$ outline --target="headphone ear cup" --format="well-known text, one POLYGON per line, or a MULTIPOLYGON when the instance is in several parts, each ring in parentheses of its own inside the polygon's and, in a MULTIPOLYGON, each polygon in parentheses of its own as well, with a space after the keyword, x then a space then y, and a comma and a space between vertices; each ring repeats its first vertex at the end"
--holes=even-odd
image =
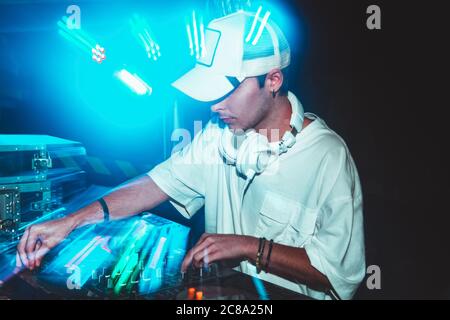
POLYGON ((223 156, 228 163, 234 165, 236 164, 237 153, 237 149, 233 146, 233 134, 227 127, 223 129, 219 144, 219 151, 221 155, 222 156, 223 156))
POLYGON ((264 171, 270 162, 270 156, 273 152, 268 141, 266 137, 262 135, 255 132, 250 132, 247 136, 247 138, 242 144, 237 153, 236 162, 236 167, 239 172, 247 177, 264 171))

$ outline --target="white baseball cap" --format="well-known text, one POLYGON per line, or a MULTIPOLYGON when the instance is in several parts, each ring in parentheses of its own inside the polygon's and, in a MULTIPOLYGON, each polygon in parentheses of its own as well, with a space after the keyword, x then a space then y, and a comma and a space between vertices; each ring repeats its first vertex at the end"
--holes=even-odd
POLYGON ((211 21, 205 29, 202 54, 197 59, 195 67, 171 84, 187 95, 197 100, 206 102, 216 100, 221 98, 230 92, 246 78, 266 74, 274 68, 282 69, 290 65, 290 47, 285 37, 279 28, 270 18, 270 11, 261 16, 259 9, 257 14, 241 11, 211 21))

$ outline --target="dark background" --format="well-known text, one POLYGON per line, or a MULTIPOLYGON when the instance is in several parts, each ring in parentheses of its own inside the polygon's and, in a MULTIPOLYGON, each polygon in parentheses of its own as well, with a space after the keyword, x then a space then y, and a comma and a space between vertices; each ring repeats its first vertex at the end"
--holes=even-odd
MULTIPOLYGON (((448 229, 449 211, 445 203, 450 191, 448 185, 449 171, 446 111, 449 106, 446 95, 449 90, 448 71, 443 63, 449 55, 445 48, 448 37, 443 1, 428 1, 305 0, 301 1, 282 1, 292 16, 297 17, 295 28, 302 30, 300 43, 293 52, 291 89, 301 100, 307 111, 316 113, 347 142, 358 167, 364 193, 364 206, 367 266, 378 265, 381 269, 381 290, 368 290, 364 281, 356 297, 363 299, 415 299, 450 298, 450 269, 448 229), (373 31, 366 29, 366 8, 372 4, 380 5, 382 13, 382 29, 373 31)), ((57 112, 42 113, 40 107, 52 108, 51 93, 39 90, 39 82, 21 69, 13 71, 11 65, 5 62, 15 45, 13 39, 22 37, 28 30, 20 30, 21 19, 5 20, 3 14, 12 15, 32 10, 35 1, 0 1, 0 40, 9 41, 7 46, 3 45, 0 60, 0 133, 50 134, 83 142, 90 154, 100 157, 121 159, 150 167, 163 159, 162 147, 167 136, 156 136, 158 143, 141 136, 140 144, 129 145, 126 137, 114 137, 108 134, 92 136, 88 127, 81 126, 78 130, 54 125, 60 121, 71 121, 57 112), (113 143, 117 148, 111 149, 113 143)), ((181 123, 191 128, 193 119, 206 120, 210 113, 197 105, 194 112, 181 103, 181 123)), ((52 10, 62 3, 64 9, 70 2, 38 1, 52 10)), ((104 1, 77 1, 82 5, 104 5, 104 1)), ((26 27, 37 30, 43 26, 35 20, 26 27)), ((111 176, 107 182, 112 185, 124 179, 111 176)), ((170 211, 176 215, 168 205, 156 210, 170 211)), ((150 127, 136 134, 149 133, 155 129, 150 127)), ((20 67, 24 56, 14 58, 20 67)), ((102 122, 93 115, 90 123, 102 122)), ((193 224, 201 224, 201 217, 196 217, 193 224)), ((92 176, 93 181, 106 179, 92 176)))

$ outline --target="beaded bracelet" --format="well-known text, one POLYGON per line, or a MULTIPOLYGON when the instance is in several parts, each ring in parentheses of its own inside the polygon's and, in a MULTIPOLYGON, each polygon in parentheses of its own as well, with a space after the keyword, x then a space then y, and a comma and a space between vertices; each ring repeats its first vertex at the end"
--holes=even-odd
POLYGON ((271 239, 269 243, 269 247, 265 265, 264 270, 267 272, 270 260, 273 244, 273 239, 271 239))
POLYGON ((259 239, 259 246, 256 258, 256 270, 258 274, 261 272, 262 268, 262 258, 264 251, 266 239, 263 237, 259 239))

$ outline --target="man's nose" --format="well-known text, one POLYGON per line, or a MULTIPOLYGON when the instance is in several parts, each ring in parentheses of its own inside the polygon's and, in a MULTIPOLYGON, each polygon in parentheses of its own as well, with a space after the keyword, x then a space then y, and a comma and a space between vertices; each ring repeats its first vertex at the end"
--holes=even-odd
POLYGON ((225 101, 220 101, 220 102, 215 104, 211 106, 211 111, 214 112, 219 112, 224 110, 225 108, 225 104, 223 102, 225 101))

